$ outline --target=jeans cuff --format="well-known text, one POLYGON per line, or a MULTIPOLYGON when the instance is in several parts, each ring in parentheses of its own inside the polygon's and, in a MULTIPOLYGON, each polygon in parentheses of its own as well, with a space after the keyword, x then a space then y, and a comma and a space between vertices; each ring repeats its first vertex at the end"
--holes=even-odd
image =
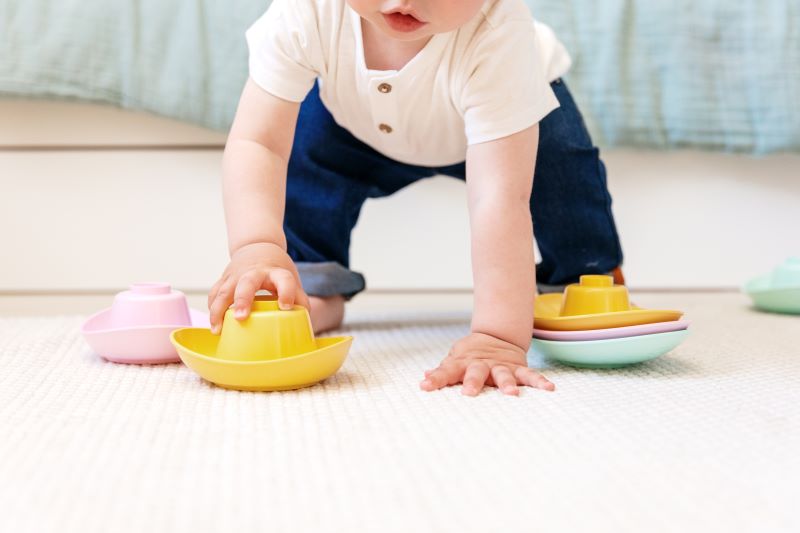
POLYGON ((555 293, 562 293, 565 289, 567 285, 553 285, 537 282, 537 289, 540 294, 555 293))
POLYGON ((348 300, 365 289, 365 280, 362 274, 350 270, 335 262, 322 262, 318 263, 298 262, 295 265, 298 271, 304 291, 310 296, 325 297, 339 295, 343 296, 348 300))

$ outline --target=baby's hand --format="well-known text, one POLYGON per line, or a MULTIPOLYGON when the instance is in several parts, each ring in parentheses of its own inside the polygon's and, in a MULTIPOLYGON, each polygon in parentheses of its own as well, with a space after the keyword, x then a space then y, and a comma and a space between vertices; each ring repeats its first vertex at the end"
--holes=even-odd
POLYGON ((263 289, 277 295, 280 309, 290 309, 295 303, 308 308, 309 300, 302 288, 295 265, 287 253, 277 245, 266 243, 257 243, 244 246, 234 253, 228 266, 217 283, 211 289, 208 299, 210 313, 211 331, 217 335, 221 329, 222 320, 227 309, 234 303, 234 315, 236 319, 243 320, 249 316, 256 291, 263 289))
POLYGON ((544 390, 551 391, 555 389, 554 384, 534 370, 527 367, 526 353, 520 347, 489 335, 478 333, 472 333, 454 344, 448 355, 436 369, 425 372, 425 379, 420 383, 421 390, 430 391, 463 382, 462 395, 473 396, 479 394, 485 385, 495 385, 506 395, 519 395, 518 385, 525 385, 544 390))

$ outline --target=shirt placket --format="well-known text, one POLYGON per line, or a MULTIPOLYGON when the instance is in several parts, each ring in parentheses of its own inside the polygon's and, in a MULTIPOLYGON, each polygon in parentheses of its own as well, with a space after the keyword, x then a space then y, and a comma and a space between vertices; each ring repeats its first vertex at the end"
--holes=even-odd
POLYGON ((369 84, 369 100, 371 108, 374 127, 382 141, 395 143, 399 140, 395 138, 400 134, 401 125, 398 120, 398 89, 395 76, 372 78, 369 84))

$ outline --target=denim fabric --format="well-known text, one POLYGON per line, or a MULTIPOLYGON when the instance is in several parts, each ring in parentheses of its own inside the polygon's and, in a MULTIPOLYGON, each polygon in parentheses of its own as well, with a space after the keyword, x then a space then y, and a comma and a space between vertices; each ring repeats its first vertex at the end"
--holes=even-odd
MULTIPOLYGON (((309 295, 328 296, 338 294, 351 297, 365 288, 364 276, 349 269, 350 236, 366 199, 387 196, 418 180, 441 174, 465 180, 465 163, 438 168, 409 165, 388 158, 357 139, 336 123, 321 101, 316 85, 302 104, 288 170, 286 209, 284 226, 290 255, 296 263, 305 289, 309 295)), ((537 281, 544 286, 559 286, 576 281, 581 274, 608 273, 622 263, 622 253, 611 209, 611 199, 607 189, 605 168, 566 85, 558 79, 552 87, 561 105, 540 123, 540 140, 531 201, 531 210, 541 261, 537 267, 537 281)))

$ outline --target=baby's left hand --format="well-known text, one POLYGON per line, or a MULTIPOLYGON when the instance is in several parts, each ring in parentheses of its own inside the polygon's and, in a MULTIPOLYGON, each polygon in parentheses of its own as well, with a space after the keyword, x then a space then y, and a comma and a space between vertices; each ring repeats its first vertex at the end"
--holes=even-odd
POLYGON ((494 385, 507 395, 519 395, 518 384, 552 392, 556 388, 547 378, 527 366, 526 353, 520 347, 489 335, 478 333, 472 333, 454 344, 448 355, 437 368, 426 372, 420 388, 425 391, 431 391, 459 383, 463 383, 462 394, 469 396, 477 396, 485 385, 494 385))

